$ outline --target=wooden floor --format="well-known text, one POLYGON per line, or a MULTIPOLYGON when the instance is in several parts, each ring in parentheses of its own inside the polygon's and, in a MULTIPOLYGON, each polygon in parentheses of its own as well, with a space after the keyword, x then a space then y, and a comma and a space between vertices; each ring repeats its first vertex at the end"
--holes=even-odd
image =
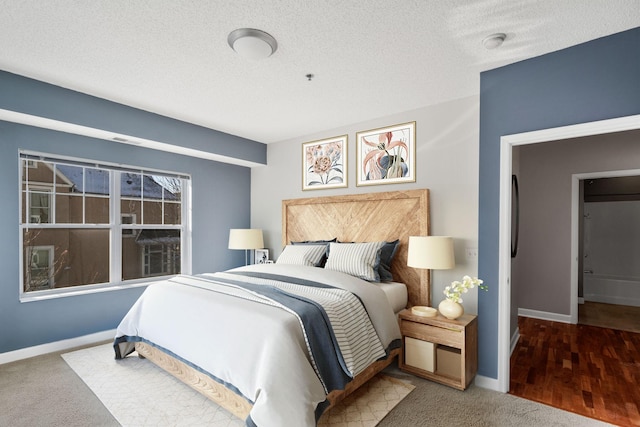
POLYGON ((519 317, 520 338, 511 358, 511 371, 510 394, 539 402, 620 426, 640 426, 640 333, 631 332, 580 324, 576 325, 519 317))

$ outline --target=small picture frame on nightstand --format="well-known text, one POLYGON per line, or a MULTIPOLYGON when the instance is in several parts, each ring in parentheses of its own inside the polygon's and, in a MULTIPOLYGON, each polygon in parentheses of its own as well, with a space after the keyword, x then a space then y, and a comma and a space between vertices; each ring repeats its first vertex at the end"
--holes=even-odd
POLYGON ((257 264, 265 264, 269 263, 269 250, 267 249, 256 249, 254 253, 254 263, 257 264))

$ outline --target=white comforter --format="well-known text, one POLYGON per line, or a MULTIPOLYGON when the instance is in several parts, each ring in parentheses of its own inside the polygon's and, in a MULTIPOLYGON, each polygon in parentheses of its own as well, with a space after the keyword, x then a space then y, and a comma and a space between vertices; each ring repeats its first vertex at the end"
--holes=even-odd
MULTIPOLYGON (((252 402, 251 420, 259 427, 312 426, 316 424, 314 412, 318 404, 326 399, 325 390, 311 364, 301 327, 296 316, 283 309, 205 290, 201 288, 181 285, 166 281, 150 285, 122 321, 117 330, 116 339, 122 336, 139 337, 172 352, 182 359, 202 369, 235 389, 252 402)), ((260 271, 303 278, 346 289, 358 295, 365 305, 383 348, 387 348, 392 341, 401 338, 395 315, 383 291, 378 287, 351 276, 318 268, 270 264, 246 266, 236 270, 260 271)))

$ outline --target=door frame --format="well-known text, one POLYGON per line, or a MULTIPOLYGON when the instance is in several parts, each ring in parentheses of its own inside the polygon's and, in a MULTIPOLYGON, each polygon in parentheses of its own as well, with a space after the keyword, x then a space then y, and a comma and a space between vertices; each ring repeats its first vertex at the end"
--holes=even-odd
MULTIPOLYGON (((527 132, 517 134, 505 135, 500 138, 499 225, 499 261, 498 284, 499 288, 498 307, 498 367, 497 390, 508 393, 510 377, 510 363, 511 339, 510 335, 511 293, 511 199, 512 149, 516 146, 598 135, 640 129, 640 115, 634 115, 617 118, 527 132)), ((575 316, 577 322, 577 302, 578 246, 576 245, 578 237, 577 222, 572 220, 572 258, 574 262, 571 268, 571 317, 575 316)))
POLYGON ((580 224, 582 213, 581 206, 583 202, 581 199, 580 182, 584 180, 606 178, 611 178, 631 176, 640 176, 640 169, 624 169, 617 170, 575 174, 572 175, 572 193, 571 230, 572 242, 571 249, 572 259, 576 259, 576 268, 572 269, 571 284, 572 299, 571 300, 571 323, 575 324, 578 323, 578 306, 580 302, 577 295, 580 276, 584 276, 584 272, 579 260, 580 248, 583 238, 583 231, 580 230, 580 224))

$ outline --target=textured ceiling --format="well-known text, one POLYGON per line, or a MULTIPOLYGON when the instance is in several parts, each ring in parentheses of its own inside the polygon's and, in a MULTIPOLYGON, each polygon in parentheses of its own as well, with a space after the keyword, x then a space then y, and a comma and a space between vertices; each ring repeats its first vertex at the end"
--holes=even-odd
POLYGON ((479 72, 640 26, 640 0, 328 0, 318 1, 284 0, 270 1, 170 0, 0 0, 0 69, 44 81, 146 110, 266 143, 285 140, 479 93, 479 72), (261 61, 249 61, 238 56, 227 44, 227 34, 238 27, 258 28, 274 35, 280 47, 272 57, 261 61), (499 49, 485 50, 480 42, 485 36, 497 32, 507 33, 507 40, 499 49), (316 75, 311 82, 304 76, 309 73, 316 75))

